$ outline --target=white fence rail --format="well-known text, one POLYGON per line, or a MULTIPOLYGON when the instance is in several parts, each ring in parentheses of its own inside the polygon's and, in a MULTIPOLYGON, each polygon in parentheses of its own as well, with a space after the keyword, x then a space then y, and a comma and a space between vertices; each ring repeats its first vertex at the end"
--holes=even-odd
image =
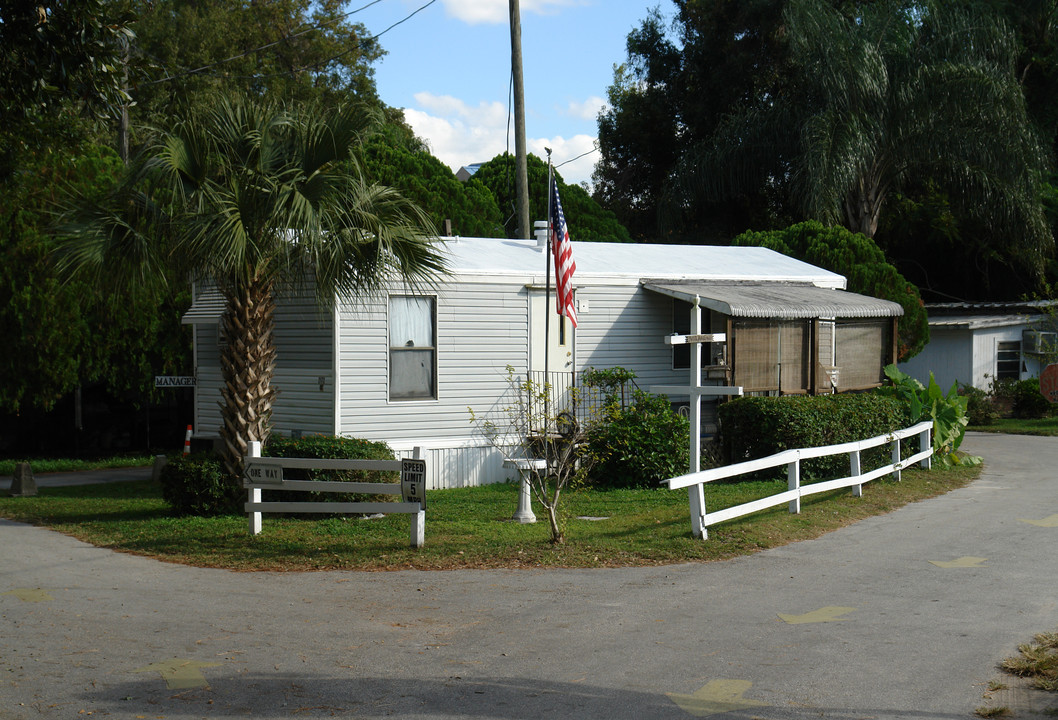
POLYGON ((416 447, 415 457, 401 460, 365 460, 261 457, 260 442, 252 442, 249 455, 244 458, 243 486, 249 493, 244 508, 249 515, 249 531, 254 536, 262 531, 262 514, 268 512, 325 513, 410 514, 410 543, 412 547, 422 547, 424 543, 426 470, 425 460, 418 459, 420 452, 416 447), (265 489, 291 491, 357 493, 379 495, 401 495, 404 502, 262 502, 262 493, 265 489), (400 473, 402 480, 397 483, 286 480, 284 476, 284 469, 393 471, 400 473))
POLYGON ((928 468, 932 457, 931 422, 925 421, 908 428, 861 441, 822 447, 786 450, 767 457, 733 464, 668 479, 668 489, 688 488, 692 532, 695 537, 706 539, 708 526, 788 502, 790 513, 799 513, 801 497, 851 486, 853 496, 861 497, 863 483, 894 473, 899 481, 901 469, 919 463, 928 468), (704 484, 783 465, 787 465, 788 491, 707 514, 704 493, 704 484), (849 454, 850 476, 803 485, 801 481, 800 464, 802 460, 842 454, 849 454), (861 451, 886 444, 892 444, 892 463, 863 474, 860 468, 861 451), (919 440, 919 452, 901 460, 901 440, 916 436, 919 440))

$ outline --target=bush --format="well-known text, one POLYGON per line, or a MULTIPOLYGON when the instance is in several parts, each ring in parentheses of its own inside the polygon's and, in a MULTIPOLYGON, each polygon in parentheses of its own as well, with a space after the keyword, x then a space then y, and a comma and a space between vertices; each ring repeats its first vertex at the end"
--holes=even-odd
POLYGON ((998 419, 1000 414, 991 396, 983 390, 969 385, 964 385, 959 388, 959 394, 967 399, 967 417, 970 425, 990 425, 998 419))
POLYGON ((594 487, 617 488, 636 488, 655 487, 664 480, 686 473, 689 465, 689 421, 673 410, 671 404, 666 397, 653 395, 635 388, 632 392, 632 402, 622 409, 619 402, 611 402, 605 409, 602 421, 588 431, 588 451, 597 460, 591 467, 588 479, 594 487))
POLYGON ((1012 406, 1014 416, 1023 419, 1036 419, 1046 417, 1051 413, 1051 403, 1042 395, 1038 377, 1014 382, 1009 386, 1013 401, 1012 406))
MULTIPOLYGON (((907 405, 895 398, 885 397, 872 393, 811 396, 745 397, 719 405, 720 435, 725 461, 731 463, 764 457, 789 449, 825 446, 867 439, 908 426, 907 405)), ((848 456, 840 455, 809 460, 802 463, 802 477, 809 479, 832 478, 847 475, 849 471, 848 456)), ((883 446, 864 452, 861 461, 861 470, 874 469, 890 462, 888 447, 883 446)), ((756 479, 771 478, 784 471, 780 468, 757 475, 756 479)))
MULTIPOLYGON (((263 455, 270 457, 293 457, 323 459, 349 459, 392 460, 396 457, 385 442, 375 442, 362 439, 320 435, 291 439, 274 436, 265 446, 263 455)), ((371 471, 288 470, 284 472, 286 479, 297 480, 394 483, 399 481, 399 473, 371 471)), ((379 497, 375 495, 347 493, 265 490, 269 495, 269 500, 279 502, 346 502, 395 500, 396 496, 379 497)))
POLYGON ((932 441, 935 460, 947 467, 964 464, 977 465, 982 461, 980 457, 960 455, 958 450, 963 440, 968 422, 968 398, 959 394, 956 382, 945 395, 931 372, 929 382, 926 386, 911 376, 899 370, 895 364, 884 367, 884 372, 891 384, 878 389, 879 394, 897 398, 907 404, 909 422, 916 423, 922 420, 932 421, 932 441))
POLYGON ((239 482, 225 471, 222 461, 212 454, 197 453, 192 455, 171 457, 161 471, 160 478, 163 499, 171 506, 176 515, 220 515, 240 512, 244 496, 239 482))

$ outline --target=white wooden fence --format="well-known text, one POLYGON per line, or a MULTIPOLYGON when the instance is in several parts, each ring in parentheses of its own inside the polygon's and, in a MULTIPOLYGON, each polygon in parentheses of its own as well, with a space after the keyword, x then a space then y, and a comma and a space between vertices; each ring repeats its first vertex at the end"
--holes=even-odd
POLYGON ((862 484, 886 475, 895 474, 899 481, 901 470, 917 462, 928 468, 933 452, 931 438, 932 422, 925 421, 908 428, 861 441, 822 447, 786 450, 767 457, 738 463, 679 476, 668 480, 669 489, 688 488, 692 532, 695 537, 706 539, 708 526, 788 502, 790 513, 799 513, 801 497, 851 486, 853 496, 862 496, 862 484), (765 498, 707 514, 703 484, 782 465, 787 465, 788 490, 765 498), (802 460, 848 453, 850 457, 850 476, 801 486, 800 465, 802 460), (860 468, 861 451, 892 443, 892 463, 863 474, 860 468), (915 436, 919 437, 919 452, 901 460, 901 440, 915 436))
POLYGON ((416 448, 415 457, 401 460, 367 460, 261 457, 260 442, 251 442, 249 455, 244 458, 243 486, 250 493, 244 507, 249 515, 249 530, 254 536, 262 531, 262 514, 268 512, 323 513, 410 514, 410 543, 412 547, 422 547, 424 543, 426 470, 425 460, 419 459, 420 451, 416 448), (262 502, 263 489, 313 492, 338 492, 383 495, 401 495, 404 502, 262 502), (401 482, 395 483, 285 480, 283 469, 395 471, 401 473, 401 482))

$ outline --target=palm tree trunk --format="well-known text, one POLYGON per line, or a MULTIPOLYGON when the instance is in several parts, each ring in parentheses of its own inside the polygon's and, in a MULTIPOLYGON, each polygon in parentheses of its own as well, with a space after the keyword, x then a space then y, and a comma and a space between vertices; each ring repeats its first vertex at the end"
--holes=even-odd
POLYGON ((223 424, 220 432, 225 466, 236 478, 242 473, 242 459, 247 453, 251 441, 266 441, 270 432, 270 421, 275 392, 271 385, 276 355, 273 339, 275 303, 271 283, 257 281, 227 294, 227 311, 223 319, 223 327, 227 341, 222 349, 220 360, 223 380, 221 410, 223 424))
POLYGON ((854 232, 860 233, 872 239, 877 231, 881 211, 887 192, 886 185, 876 177, 871 176, 861 179, 846 197, 844 211, 845 227, 854 232))

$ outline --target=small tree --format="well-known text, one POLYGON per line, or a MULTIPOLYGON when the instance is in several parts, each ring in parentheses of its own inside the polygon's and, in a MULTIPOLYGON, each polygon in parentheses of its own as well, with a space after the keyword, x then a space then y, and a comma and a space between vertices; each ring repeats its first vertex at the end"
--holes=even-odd
POLYGON ((601 404, 592 402, 593 387, 572 387, 560 405, 554 398, 551 385, 516 375, 514 367, 507 365, 508 391, 487 415, 480 416, 470 407, 471 421, 510 464, 525 464, 541 459, 547 462, 543 470, 529 470, 528 476, 533 495, 547 512, 552 544, 564 543, 564 526, 559 507, 560 500, 564 490, 577 484, 585 477, 594 461, 587 445, 587 429, 593 425, 593 416, 598 414, 601 404))

